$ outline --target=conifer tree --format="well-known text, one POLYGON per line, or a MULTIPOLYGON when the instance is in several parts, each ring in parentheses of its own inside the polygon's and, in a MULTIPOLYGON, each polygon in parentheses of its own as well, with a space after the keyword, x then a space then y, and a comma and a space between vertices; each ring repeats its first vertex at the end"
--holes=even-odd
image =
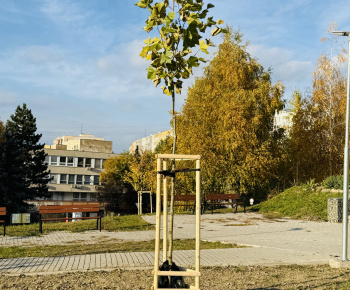
POLYGON ((1 176, 0 183, 0 190, 5 194, 6 190, 13 187, 16 189, 7 193, 12 196, 4 200, 5 205, 14 210, 24 210, 23 200, 32 199, 36 197, 49 197, 47 184, 49 181, 49 171, 47 171, 47 167, 44 163, 45 158, 44 145, 39 143, 42 134, 37 134, 36 120, 33 116, 31 112, 24 103, 22 107, 18 106, 15 112, 7 122, 4 130, 2 136, 3 141, 0 145, 1 158, 0 163, 1 176), (14 184, 7 184, 10 182, 14 184))
POLYGON ((2 141, 0 144, 0 205, 5 206, 10 213, 23 211, 26 207, 25 198, 27 200, 26 191, 29 186, 29 182, 25 177, 23 169, 23 158, 22 149, 17 141, 17 134, 13 131, 11 127, 6 125, 2 132, 1 137, 2 141))

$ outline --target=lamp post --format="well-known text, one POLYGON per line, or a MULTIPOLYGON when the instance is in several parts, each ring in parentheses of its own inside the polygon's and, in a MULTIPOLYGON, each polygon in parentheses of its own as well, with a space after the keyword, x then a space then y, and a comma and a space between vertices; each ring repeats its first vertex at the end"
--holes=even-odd
POLYGON ((346 122, 345 139, 344 156, 343 189, 343 249, 342 260, 347 262, 348 258, 347 252, 348 244, 348 188, 349 166, 349 111, 350 79, 350 31, 334 31, 331 33, 340 36, 348 36, 348 51, 349 55, 348 60, 348 66, 347 87, 347 91, 346 114, 346 122))

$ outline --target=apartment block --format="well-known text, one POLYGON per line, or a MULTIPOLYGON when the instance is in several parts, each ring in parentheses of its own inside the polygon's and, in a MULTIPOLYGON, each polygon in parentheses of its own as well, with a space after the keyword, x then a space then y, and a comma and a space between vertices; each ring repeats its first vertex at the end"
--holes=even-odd
POLYGON ((171 136, 171 129, 166 131, 161 132, 142 138, 134 141, 129 148, 129 153, 134 153, 137 147, 142 151, 150 151, 154 152, 155 149, 160 142, 162 140, 169 136, 171 136))
POLYGON ((65 136, 56 138, 53 145, 46 145, 44 150, 47 154, 45 161, 51 172, 50 174, 51 180, 48 186, 52 196, 49 200, 60 201, 96 201, 96 193, 100 185, 99 175, 100 177, 100 172, 104 170, 104 164, 107 159, 117 156, 117 154, 112 153, 112 141, 106 141, 102 138, 95 138, 93 135, 81 134, 78 136, 65 136))

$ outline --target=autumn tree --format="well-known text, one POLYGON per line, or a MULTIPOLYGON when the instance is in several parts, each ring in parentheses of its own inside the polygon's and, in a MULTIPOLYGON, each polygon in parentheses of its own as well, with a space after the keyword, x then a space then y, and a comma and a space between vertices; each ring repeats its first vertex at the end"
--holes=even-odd
POLYGON ((129 167, 129 172, 125 175, 124 180, 130 183, 133 187, 135 191, 147 190, 154 191, 156 186, 156 175, 155 177, 156 165, 154 155, 151 151, 138 152, 140 153, 135 153, 130 160, 129 167))
MULTIPOLYGON (((345 60, 345 51, 337 48, 336 41, 332 36, 321 40, 331 42, 329 53, 324 53, 319 57, 314 71, 312 92, 309 96, 305 96, 298 102, 298 108, 295 108, 295 115, 293 119, 293 126, 291 135, 293 159, 296 161, 297 167, 293 170, 295 179, 304 182, 314 178, 316 182, 321 181, 328 176, 342 173, 343 146, 344 142, 346 95, 346 81, 342 69, 342 65, 345 60)), ((332 31, 336 29, 336 25, 332 23, 328 30, 328 34, 332 31)))
POLYGON ((195 84, 189 89, 186 101, 178 118, 178 129, 179 151, 186 153, 196 151, 204 157, 201 165, 203 180, 202 186, 207 193, 224 192, 233 190, 242 194, 247 194, 265 186, 273 179, 277 177, 276 170, 281 157, 279 141, 282 135, 278 132, 272 132, 274 110, 283 108, 283 103, 281 99, 283 92, 283 85, 279 83, 272 85, 270 75, 270 71, 266 71, 247 51, 247 44, 241 43, 242 35, 238 32, 233 32, 224 35, 224 39, 215 57, 205 69, 203 76, 196 79, 195 84))
POLYGON ((130 172, 130 165, 132 157, 129 153, 122 153, 117 156, 113 158, 107 159, 105 163, 105 171, 100 173, 100 178, 102 186, 98 194, 98 198, 102 201, 107 203, 107 208, 114 212, 120 211, 127 212, 132 212, 135 207, 136 197, 136 193, 132 186, 125 178, 130 172))
MULTIPOLYGON (((172 97, 173 148, 171 153, 176 154, 176 143, 177 137, 175 107, 175 93, 180 93, 182 88, 183 79, 188 79, 192 73, 192 69, 199 66, 200 62, 205 62, 204 58, 197 56, 197 51, 193 52, 192 49, 199 48, 198 50, 208 54, 207 48, 214 45, 209 38, 202 39, 208 27, 216 26, 211 32, 212 36, 218 35, 222 30, 218 25, 223 24, 222 20, 214 21, 212 17, 207 17, 209 10, 215 6, 209 3, 205 6, 203 0, 165 0, 153 4, 154 0, 141 0, 135 4, 141 8, 149 10, 150 15, 146 22, 144 30, 148 33, 156 29, 159 35, 144 41, 146 45, 141 51, 140 56, 152 62, 147 70, 148 72, 147 77, 154 82, 156 87, 163 81, 162 89, 164 93, 172 97)), ((173 226, 173 209, 175 190, 175 177, 172 177, 172 183, 170 209, 169 242, 168 260, 170 265, 172 265, 173 226)), ((172 164, 172 171, 175 171, 175 159, 172 164)))

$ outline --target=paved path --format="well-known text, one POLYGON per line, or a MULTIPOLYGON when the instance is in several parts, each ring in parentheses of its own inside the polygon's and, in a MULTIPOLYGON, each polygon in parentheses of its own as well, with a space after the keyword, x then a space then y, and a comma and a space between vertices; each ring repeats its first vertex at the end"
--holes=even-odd
MULTIPOLYGON (((251 246, 246 248, 230 249, 201 250, 201 266, 240 265, 267 265, 290 264, 327 264, 330 258, 341 255, 342 229, 341 224, 289 220, 287 219, 273 221, 264 219, 260 215, 252 213, 242 213, 230 214, 206 214, 201 217, 201 238, 204 240, 236 243, 251 246)), ((154 263, 154 252, 139 252, 137 253, 114 253, 70 256, 64 257, 36 258, 0 259, 0 273, 15 274, 29 274, 50 273, 83 270, 113 269, 119 267, 128 268, 143 267, 152 267, 154 263)), ((68 244, 74 246, 84 243, 91 244, 103 242, 110 243, 116 240, 133 240, 140 241, 154 239, 155 231, 122 232, 89 231, 82 233, 55 232, 38 237, 0 237, 0 247, 15 246, 56 245, 68 244)), ((174 238, 194 238, 195 228, 195 217, 191 215, 177 215, 175 221, 174 238)), ((174 261, 181 266, 194 266, 194 251, 174 251, 174 261)), ((155 216, 144 216, 147 222, 155 223, 155 216)))

